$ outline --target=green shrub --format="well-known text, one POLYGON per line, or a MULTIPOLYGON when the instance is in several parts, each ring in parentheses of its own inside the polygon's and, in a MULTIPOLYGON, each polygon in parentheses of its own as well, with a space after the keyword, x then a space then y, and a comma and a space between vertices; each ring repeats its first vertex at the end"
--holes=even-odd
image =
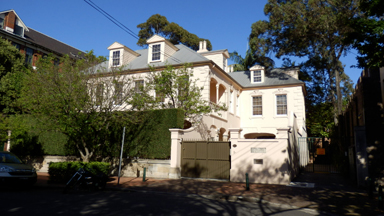
POLYGON ((84 163, 76 161, 77 162, 60 162, 50 163, 49 166, 49 178, 50 182, 61 183, 66 183, 75 173, 78 169, 84 166, 90 171, 94 174, 102 173, 108 176, 109 174, 110 164, 105 162, 94 162, 84 163))

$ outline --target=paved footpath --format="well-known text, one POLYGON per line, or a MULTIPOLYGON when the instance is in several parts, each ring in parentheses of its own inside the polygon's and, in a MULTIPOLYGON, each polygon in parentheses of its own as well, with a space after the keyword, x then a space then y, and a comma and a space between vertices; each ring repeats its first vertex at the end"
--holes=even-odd
MULTIPOLYGON (((370 199, 365 191, 356 188, 338 174, 310 173, 305 172, 293 181, 302 183, 292 186, 281 185, 249 184, 250 189, 247 192, 245 183, 239 183, 215 180, 189 179, 165 179, 147 178, 144 183, 142 178, 120 177, 119 185, 117 176, 112 176, 107 184, 107 190, 117 190, 150 191, 165 193, 197 194, 214 199, 221 199, 231 201, 235 201, 239 200, 253 202, 267 202, 285 206, 290 208, 307 209, 315 210, 320 213, 330 213, 334 215, 384 215, 384 211, 377 208, 378 201, 377 197, 370 199)), ((49 177, 48 173, 39 172, 36 187, 64 187, 64 184, 52 184, 48 183, 49 177)))

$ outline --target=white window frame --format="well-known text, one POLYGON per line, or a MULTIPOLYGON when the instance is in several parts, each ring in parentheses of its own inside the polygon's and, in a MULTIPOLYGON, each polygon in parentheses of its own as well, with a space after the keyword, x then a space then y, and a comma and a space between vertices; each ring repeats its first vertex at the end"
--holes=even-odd
MULTIPOLYGON (((152 62, 161 61, 161 44, 153 44, 152 47, 151 60, 152 62), (158 54, 158 59, 156 58, 155 60, 154 57, 155 54, 158 54), (158 50, 154 50, 157 49, 158 46, 158 50)), ((157 58, 157 55, 156 56, 157 58)))
POLYGON ((263 72, 265 71, 261 70, 256 70, 254 71, 250 71, 252 72, 251 75, 251 83, 262 83, 264 79, 264 75, 263 77, 264 73, 263 72), (255 80, 256 79, 258 80, 255 80))
POLYGON ((165 95, 160 93, 160 92, 155 91, 155 98, 158 103, 164 103, 165 101, 165 95))
POLYGON ((263 116, 263 99, 262 95, 254 95, 256 96, 252 96, 252 116, 256 116, 259 117, 263 116), (260 107, 261 109, 261 114, 255 114, 254 112, 254 108, 256 107, 260 107), (261 105, 255 105, 255 98, 260 98, 261 100, 261 105))
POLYGON ((115 93, 114 91, 115 96, 114 105, 119 106, 123 104, 123 95, 124 83, 122 82, 116 82, 114 87, 115 93))
POLYGON ((276 112, 275 112, 277 116, 287 116, 288 112, 288 98, 287 94, 276 94, 275 97, 275 106, 276 112), (285 114, 279 114, 278 112, 279 108, 277 107, 281 106, 284 106, 284 104, 280 105, 282 104, 278 104, 278 97, 280 96, 285 96, 285 114))
POLYGON ((96 106, 102 106, 104 101, 104 92, 105 88, 103 83, 98 83, 97 85, 96 83, 95 96, 95 102, 96 106))
POLYGON ((143 79, 139 79, 134 81, 135 83, 135 93, 142 94, 142 92, 140 90, 140 86, 143 86, 144 88, 144 80, 143 79), (141 85, 139 84, 137 83, 141 83, 141 85))
POLYGON ((234 97, 234 92, 232 91, 230 91, 230 99, 229 103, 230 109, 230 113, 234 113, 234 99, 233 95, 234 97))
POLYGON ((112 65, 113 67, 120 66, 120 60, 121 60, 120 56, 121 58, 120 54, 120 50, 115 50, 117 51, 113 51, 112 54, 112 65), (114 63, 117 61, 117 64, 114 63))

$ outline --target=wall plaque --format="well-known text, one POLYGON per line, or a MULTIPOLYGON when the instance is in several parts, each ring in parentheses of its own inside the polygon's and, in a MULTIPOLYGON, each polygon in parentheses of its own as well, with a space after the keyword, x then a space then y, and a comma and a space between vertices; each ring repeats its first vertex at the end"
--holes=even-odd
POLYGON ((251 153, 266 153, 266 148, 251 148, 251 153))

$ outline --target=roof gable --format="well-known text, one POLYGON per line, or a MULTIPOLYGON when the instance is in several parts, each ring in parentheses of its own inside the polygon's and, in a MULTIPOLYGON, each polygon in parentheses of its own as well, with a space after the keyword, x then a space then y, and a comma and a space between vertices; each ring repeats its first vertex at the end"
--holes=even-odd
POLYGON ((117 42, 115 42, 107 48, 109 49, 107 50, 122 49, 123 49, 128 52, 136 56, 139 56, 140 54, 125 46, 117 42))
POLYGON ((117 42, 114 42, 114 43, 110 45, 107 49, 110 50, 115 49, 119 49, 125 47, 125 46, 117 42))
POLYGON ((154 35, 147 40, 147 44, 159 42, 165 41, 166 40, 165 38, 155 34, 156 35, 154 35))
POLYGON ((28 27, 26 26, 22 20, 15 11, 16 10, 10 9, 12 10, 1 11, 0 14, 5 14, 11 12, 13 12, 18 20, 20 21, 20 23, 24 29, 25 31, 29 31, 28 27))
POLYGON ((155 34, 156 35, 154 35, 147 40, 147 44, 150 44, 160 42, 164 42, 170 47, 176 51, 180 50, 175 46, 175 45, 170 42, 165 38, 155 34))

